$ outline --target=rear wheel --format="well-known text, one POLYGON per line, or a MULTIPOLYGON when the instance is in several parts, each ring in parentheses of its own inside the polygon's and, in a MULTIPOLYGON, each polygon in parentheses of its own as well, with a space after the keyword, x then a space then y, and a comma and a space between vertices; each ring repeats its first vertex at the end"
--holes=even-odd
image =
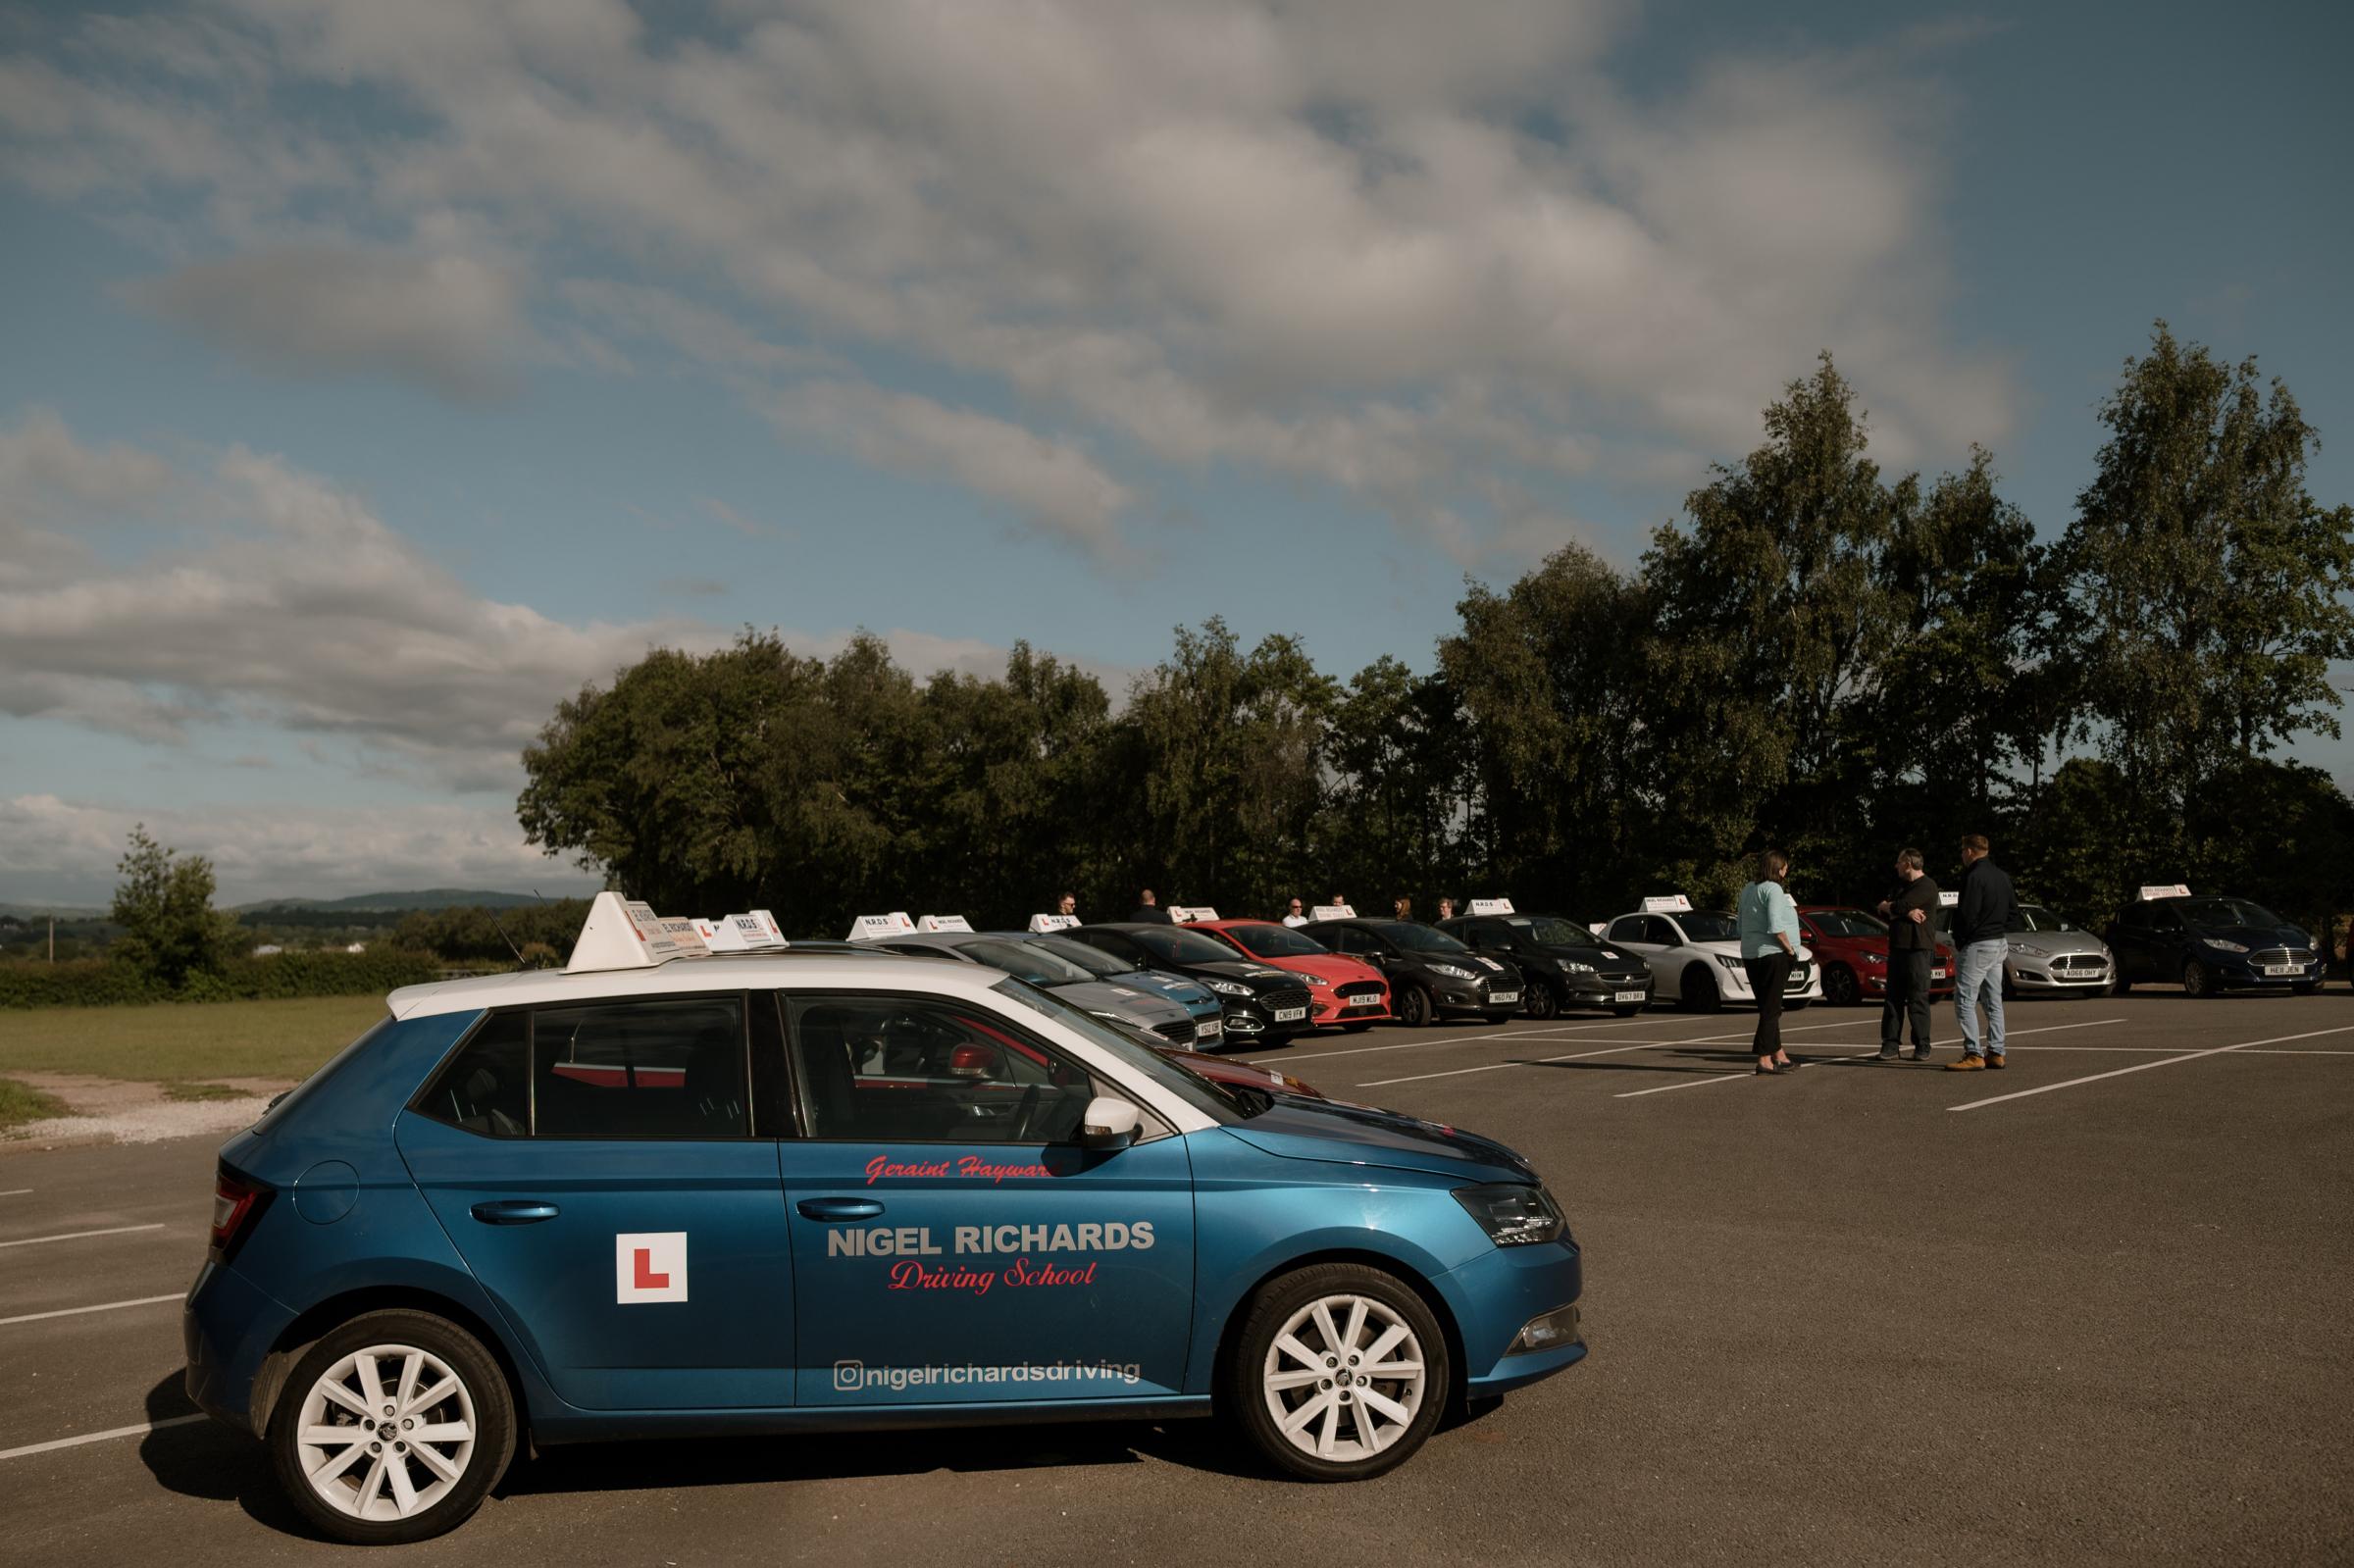
POLYGON ((1851 1006, 1859 1004, 1861 993, 1857 978, 1853 970, 1844 965, 1833 965, 1825 967, 1822 976, 1826 1001, 1837 1006, 1851 1006))
POLYGON ((1523 1005, 1526 1016, 1536 1020, 1549 1020, 1557 1016, 1561 1004, 1550 986, 1541 981, 1529 981, 1527 985, 1523 1005))
POLYGON ((316 1341, 298 1360, 271 1420, 267 1442, 280 1484, 297 1510, 317 1529, 337 1541, 364 1545, 422 1542, 451 1530, 473 1514, 511 1461, 515 1440, 514 1405, 504 1376, 486 1349, 472 1335, 441 1318, 414 1309, 390 1309, 358 1316, 316 1341))
POLYGON ((1679 988, 1679 1003, 1686 1011, 1714 1012, 1721 1008, 1721 995, 1715 977, 1707 966, 1693 964, 1684 972, 1679 988))
POLYGON ((1321 1482, 1377 1477, 1410 1457, 1437 1426, 1447 1402, 1452 1375, 1444 1334, 1427 1305, 1408 1285, 1389 1274, 1362 1264, 1313 1264, 1272 1282, 1254 1298, 1234 1348, 1223 1396, 1246 1434, 1266 1460, 1294 1476, 1321 1482))
POLYGON ((2196 959, 2185 963, 2182 974, 2182 987, 2187 996, 2203 998, 2214 995, 2216 987, 2211 971, 2196 959))
POLYGON ((1398 995, 1398 1015, 1401 1023, 1407 1028, 1424 1028, 1433 1022, 1435 1011, 1430 994, 1419 986, 1407 986, 1398 995))

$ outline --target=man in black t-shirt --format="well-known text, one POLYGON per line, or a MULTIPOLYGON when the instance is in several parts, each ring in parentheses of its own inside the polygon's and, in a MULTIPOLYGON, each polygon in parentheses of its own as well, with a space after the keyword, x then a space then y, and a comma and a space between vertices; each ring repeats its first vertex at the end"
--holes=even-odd
POLYGON ((1912 1061, 1926 1062, 1931 1059, 1930 975, 1935 945, 1933 918, 1939 904, 1939 888, 1923 872, 1923 854, 1916 847, 1900 849, 1896 862, 1897 885, 1877 910, 1890 924, 1879 1061, 1897 1061, 1909 1017, 1913 1041, 1912 1061))

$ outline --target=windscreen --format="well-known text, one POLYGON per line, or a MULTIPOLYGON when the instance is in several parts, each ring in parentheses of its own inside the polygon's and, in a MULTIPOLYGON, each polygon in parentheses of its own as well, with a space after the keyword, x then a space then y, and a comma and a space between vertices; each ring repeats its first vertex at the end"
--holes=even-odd
POLYGON ((1239 954, 1223 943, 1198 933, 1172 927, 1145 927, 1130 931, 1126 934, 1140 946, 1159 961, 1171 963, 1211 963, 1236 961, 1239 954))
POLYGON ((1367 923, 1369 927, 1402 948, 1414 951, 1441 953, 1464 953, 1469 951, 1468 947, 1455 936, 1431 927, 1412 922, 1385 921, 1367 923))
POLYGON ((1327 956, 1332 952, 1329 947, 1294 929, 1272 924, 1251 924, 1227 928, 1227 934, 1237 939, 1246 951, 1256 957, 1266 958, 1327 956))
POLYGON ((1865 937, 1884 936, 1888 928, 1878 918, 1860 909, 1816 911, 1808 917, 1827 937, 1865 937))
POLYGON ((1001 996, 1052 1019, 1116 1056, 1122 1063, 1224 1125, 1256 1115, 1273 1103, 1272 1095, 1254 1094, 1211 1083, 1125 1033, 1035 986, 1009 980, 992 987, 1001 996))
POLYGON ((2019 911, 2023 930, 2031 932, 2066 932, 2078 930, 2073 923, 2042 906, 2021 905, 2019 911))
POLYGON ((1724 913, 1696 911, 1672 917, 1682 929, 1688 942, 1726 941, 1738 939, 1738 923, 1734 916, 1724 913))
POLYGON ((2204 897, 2186 900, 2177 906, 2182 917, 2192 924, 2204 927, 2277 927, 2284 924, 2276 915, 2260 906, 2239 899, 2221 897, 2204 897))
POLYGON ((1556 946, 1586 947, 1598 945, 1600 939, 1587 929, 1555 916, 1509 917, 1507 924, 1525 934, 1538 943, 1556 946))
POLYGON ((959 944, 959 951, 977 961, 1036 985, 1050 986, 1086 982, 1095 978, 1092 972, 1067 959, 1029 944, 1005 940, 986 939, 959 944))
POLYGON ((1084 942, 1058 936, 1042 936, 1025 940, 1022 945, 1039 948, 1078 966, 1093 976, 1102 978, 1134 972, 1134 965, 1125 959, 1117 958, 1084 942))

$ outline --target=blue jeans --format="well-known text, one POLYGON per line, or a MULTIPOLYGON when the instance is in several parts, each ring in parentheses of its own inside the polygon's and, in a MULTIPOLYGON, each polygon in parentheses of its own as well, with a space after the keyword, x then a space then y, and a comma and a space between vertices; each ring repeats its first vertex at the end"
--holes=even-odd
POLYGON ((1960 950, 1955 997, 1965 1055, 2003 1055, 2005 1051, 2005 1028, 2002 990, 2007 942, 2000 937, 1967 944, 1960 950), (1982 1046, 1978 1009, 1982 1003, 1985 1011, 1985 1033, 1982 1046))

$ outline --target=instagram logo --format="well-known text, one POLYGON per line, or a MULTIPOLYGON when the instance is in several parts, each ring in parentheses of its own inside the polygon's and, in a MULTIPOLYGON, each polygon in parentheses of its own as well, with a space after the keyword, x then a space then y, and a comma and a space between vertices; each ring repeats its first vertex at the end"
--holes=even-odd
POLYGON ((864 1369, 861 1361, 855 1359, 838 1360, 833 1367, 833 1383, 836 1391, 857 1391, 864 1386, 864 1369))

